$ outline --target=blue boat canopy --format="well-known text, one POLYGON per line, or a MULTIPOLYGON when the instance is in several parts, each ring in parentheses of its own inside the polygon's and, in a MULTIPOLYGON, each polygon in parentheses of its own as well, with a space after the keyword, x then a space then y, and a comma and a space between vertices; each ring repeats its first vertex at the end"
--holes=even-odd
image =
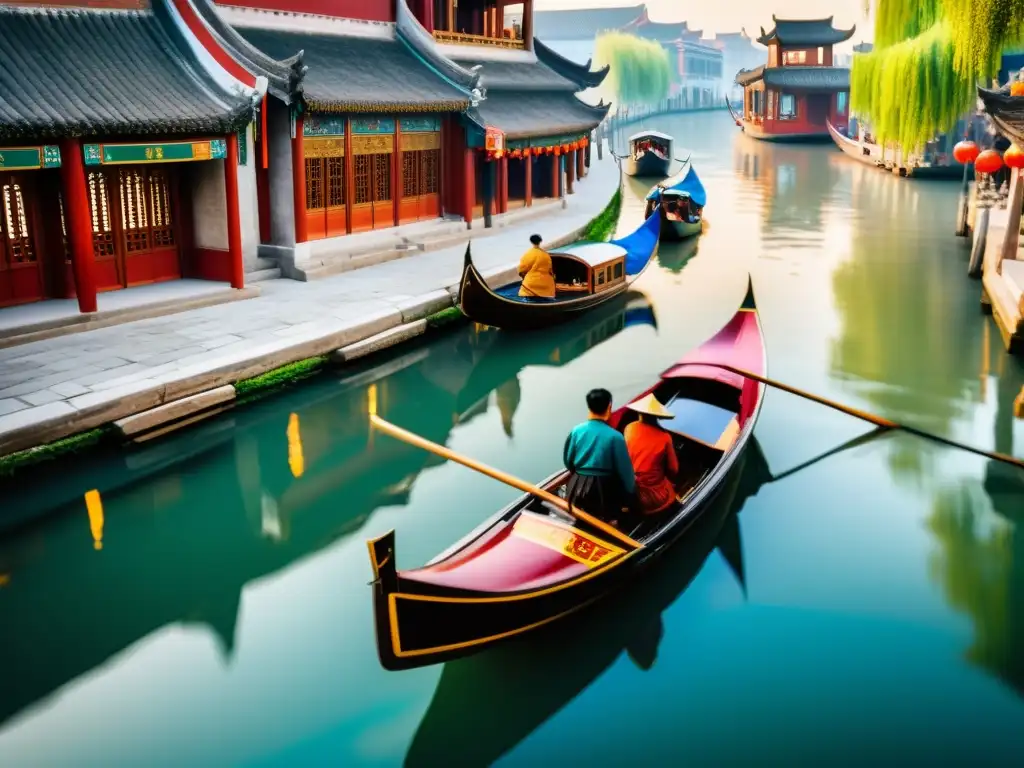
POLYGON ((692 164, 682 181, 666 187, 659 186, 654 189, 646 196, 646 200, 660 200, 662 192, 686 193, 695 204, 702 208, 707 204, 707 193, 692 164))

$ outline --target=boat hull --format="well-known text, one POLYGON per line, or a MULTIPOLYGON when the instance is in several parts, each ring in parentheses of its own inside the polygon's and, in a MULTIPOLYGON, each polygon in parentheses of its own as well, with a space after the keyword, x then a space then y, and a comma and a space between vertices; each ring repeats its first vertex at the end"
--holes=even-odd
POLYGON ((662 240, 673 240, 677 241, 701 234, 703 225, 702 221, 694 222, 684 222, 667 219, 663 222, 662 231, 662 240))
POLYGON ((664 158, 654 153, 646 152, 638 160, 629 155, 623 162, 623 172, 627 175, 635 177, 654 177, 663 178, 668 176, 672 162, 672 158, 664 158))
POLYGON ((849 138, 828 122, 829 137, 845 155, 861 163, 901 177, 917 179, 962 179, 964 169, 963 165, 956 163, 944 165, 920 165, 909 167, 886 165, 882 149, 879 145, 866 142, 862 143, 849 138))
POLYGON ((782 143, 827 143, 831 140, 828 131, 781 134, 767 132, 760 126, 745 119, 742 123, 743 132, 752 138, 764 141, 782 143))

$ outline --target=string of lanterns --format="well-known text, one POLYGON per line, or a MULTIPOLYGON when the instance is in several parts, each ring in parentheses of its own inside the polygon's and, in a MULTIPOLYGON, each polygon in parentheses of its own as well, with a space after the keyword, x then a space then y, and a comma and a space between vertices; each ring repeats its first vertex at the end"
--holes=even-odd
POLYGON ((532 156, 552 155, 557 156, 585 148, 589 143, 587 136, 575 141, 541 147, 526 147, 522 148, 485 150, 487 159, 492 161, 506 156, 513 159, 528 158, 532 156))
POLYGON ((956 161, 965 165, 973 162, 976 173, 984 174, 993 174, 997 172, 1004 166, 1013 169, 1019 169, 1024 168, 1024 151, 1013 143, 1002 155, 996 149, 988 149, 981 152, 975 141, 965 140, 956 144, 953 150, 953 156, 956 161))

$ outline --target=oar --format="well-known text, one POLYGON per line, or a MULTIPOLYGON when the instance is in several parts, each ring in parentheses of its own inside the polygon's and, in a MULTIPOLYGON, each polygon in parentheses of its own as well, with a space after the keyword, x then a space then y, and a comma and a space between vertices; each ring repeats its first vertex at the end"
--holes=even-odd
POLYGON ((884 429, 899 430, 936 442, 1019 467, 1024 469, 1024 460, 1006 454, 985 450, 965 444, 907 425, 896 422, 828 399, 741 368, 719 363, 695 363, 691 365, 701 365, 718 368, 759 382, 772 387, 820 404, 874 424, 884 429))
POLYGON ((369 418, 371 425, 391 436, 444 458, 460 464, 547 502, 580 520, 585 522, 634 549, 640 549, 643 545, 604 522, 571 505, 564 499, 539 487, 451 450, 405 430, 371 413, 369 418))

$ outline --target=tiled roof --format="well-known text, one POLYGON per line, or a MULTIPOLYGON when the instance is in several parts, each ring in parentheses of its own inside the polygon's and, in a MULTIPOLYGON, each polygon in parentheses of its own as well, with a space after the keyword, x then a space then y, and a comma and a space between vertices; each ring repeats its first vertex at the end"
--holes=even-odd
POLYGON ((774 28, 767 34, 762 26, 758 43, 767 44, 774 41, 784 45, 806 45, 810 46, 829 45, 840 43, 852 37, 856 30, 856 25, 848 30, 838 30, 833 25, 833 18, 806 20, 788 20, 778 19, 773 15, 774 28))
POLYGON ((762 65, 750 70, 741 70, 736 74, 735 82, 740 85, 746 85, 762 79, 766 65, 762 65))
POLYGON ((538 39, 534 37, 533 44, 535 53, 539 61, 556 72, 563 77, 576 83, 579 90, 598 87, 605 79, 610 70, 610 64, 599 70, 591 70, 592 60, 588 60, 587 65, 580 65, 562 56, 538 39))
POLYGON ((161 0, 154 0, 155 11, 127 11, 10 7, 0 5, 0 139, 61 136, 196 133, 231 133, 252 120, 254 106, 249 95, 224 91, 197 60, 161 0))
POLYGON ((609 106, 593 107, 583 103, 572 92, 502 91, 489 91, 485 100, 469 111, 469 117, 481 127, 490 126, 498 128, 504 132, 509 139, 549 136, 570 133, 584 133, 594 129, 603 119, 608 112, 609 106))
POLYGON ((643 38, 663 42, 672 42, 685 37, 700 37, 702 32, 690 30, 686 22, 664 23, 645 21, 632 27, 630 31, 643 38))
POLYGON ((850 70, 846 68, 809 66, 785 66, 766 68, 763 72, 763 76, 766 86, 799 90, 835 90, 850 89, 850 70))
POLYGON ((486 91, 499 90, 542 91, 567 91, 572 93, 582 90, 578 84, 566 78, 540 62, 515 62, 469 59, 456 59, 458 65, 471 70, 475 67, 479 67, 476 71, 480 77, 480 84, 486 91))
POLYGON ((635 6, 608 8, 594 8, 579 10, 534 11, 534 36, 552 41, 561 40, 593 40, 600 32, 620 30, 645 15, 645 5, 641 4, 635 6))
POLYGON ((984 105, 986 111, 999 131, 1015 142, 1019 146, 1024 147, 1024 97, 1014 97, 1009 95, 1009 85, 997 90, 978 88, 978 95, 984 105))
POLYGON ((423 111, 463 111, 470 105, 469 95, 438 76, 414 55, 408 46, 400 40, 324 35, 246 27, 238 29, 239 33, 254 46, 272 57, 286 57, 302 49, 308 70, 303 81, 303 97, 309 108, 320 111, 366 111, 370 112, 423 111))
POLYGON ((288 57, 281 59, 272 58, 253 46, 233 28, 221 18, 215 9, 212 0, 192 0, 195 9, 208 25, 214 38, 238 62, 251 73, 268 79, 269 89, 274 95, 286 102, 290 102, 293 96, 301 91, 301 81, 306 71, 303 61, 303 51, 293 51, 288 57))

